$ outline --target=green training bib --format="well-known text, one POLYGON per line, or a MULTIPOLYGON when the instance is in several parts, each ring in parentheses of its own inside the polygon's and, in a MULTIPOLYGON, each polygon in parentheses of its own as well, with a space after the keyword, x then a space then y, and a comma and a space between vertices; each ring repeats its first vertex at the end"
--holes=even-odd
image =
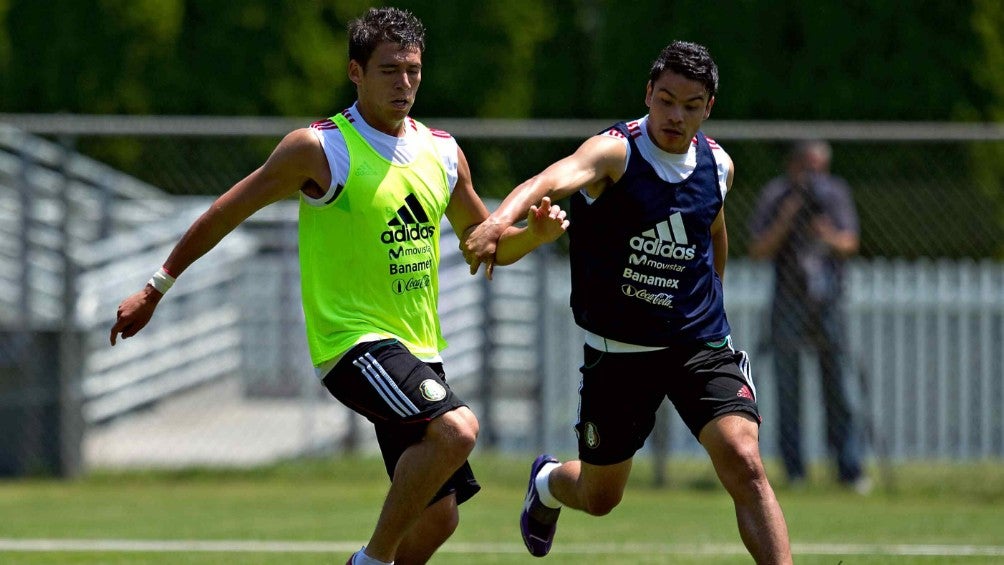
POLYGON ((350 170, 344 187, 333 200, 319 206, 309 203, 301 196, 299 208, 299 251, 302 293, 308 344, 315 367, 344 353, 367 334, 399 339, 416 357, 434 357, 447 345, 441 334, 438 312, 439 229, 450 195, 447 173, 428 129, 416 122, 424 146, 415 159, 404 166, 392 163, 374 150, 343 115, 332 116, 344 138, 348 150, 350 170))

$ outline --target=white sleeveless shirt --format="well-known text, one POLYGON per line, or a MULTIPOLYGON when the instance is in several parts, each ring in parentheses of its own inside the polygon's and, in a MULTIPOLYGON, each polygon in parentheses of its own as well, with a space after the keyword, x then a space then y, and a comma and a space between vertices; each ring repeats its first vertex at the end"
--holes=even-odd
MULTIPOLYGON (((365 122, 358 109, 358 103, 354 103, 351 107, 342 112, 368 144, 382 156, 396 165, 406 165, 414 159, 423 140, 418 136, 414 120, 410 117, 405 117, 405 131, 403 136, 399 137, 389 135, 377 130, 365 122)), ((304 196, 304 200, 311 205, 323 205, 337 188, 345 184, 349 173, 349 159, 348 150, 342 134, 331 120, 322 120, 311 124, 311 129, 321 144, 327 158, 332 180, 324 195, 318 198, 311 198, 304 196)), ((451 192, 455 186, 458 178, 458 146, 455 139, 445 131, 430 128, 438 152, 446 170, 451 192)))

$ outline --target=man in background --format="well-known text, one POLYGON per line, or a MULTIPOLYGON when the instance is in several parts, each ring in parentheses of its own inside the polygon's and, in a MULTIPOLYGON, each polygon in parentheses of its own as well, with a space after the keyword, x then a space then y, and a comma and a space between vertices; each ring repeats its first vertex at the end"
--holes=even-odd
POLYGON ((779 445, 789 481, 794 485, 803 482, 807 473, 802 448, 800 355, 803 348, 810 347, 817 356, 821 378, 828 444, 836 455, 838 481, 865 493, 871 487, 862 470, 862 450, 856 413, 854 382, 850 377, 842 307, 844 261, 859 250, 859 223, 849 187, 843 179, 830 174, 831 148, 826 141, 810 140, 796 143, 789 153, 786 173, 770 181, 763 187, 749 225, 751 239, 750 254, 755 258, 773 261, 775 277, 770 322, 770 336, 779 406, 779 445))

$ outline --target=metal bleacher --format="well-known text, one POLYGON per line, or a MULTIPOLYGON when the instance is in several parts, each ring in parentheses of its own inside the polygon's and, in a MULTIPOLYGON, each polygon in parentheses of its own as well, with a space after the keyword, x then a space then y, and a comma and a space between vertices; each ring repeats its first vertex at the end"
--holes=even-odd
MULTIPOLYGON (((142 347, 108 347, 109 332, 118 302, 144 285, 152 266, 160 263, 191 222, 208 204, 207 199, 171 199, 160 190, 47 140, 0 123, 0 323, 7 337, 41 331, 75 335, 80 348, 69 362, 81 365, 78 395, 85 424, 110 419, 190 387, 234 372, 240 364, 240 341, 237 330, 238 318, 234 305, 212 299, 242 274, 243 260, 255 251, 254 238, 235 232, 210 253, 212 258, 186 272, 186 283, 174 299, 159 309, 156 323, 146 331, 142 347), (171 331, 171 322, 184 319, 186 332, 171 331)), ((9 355, 8 365, 27 364, 32 360, 9 355)))

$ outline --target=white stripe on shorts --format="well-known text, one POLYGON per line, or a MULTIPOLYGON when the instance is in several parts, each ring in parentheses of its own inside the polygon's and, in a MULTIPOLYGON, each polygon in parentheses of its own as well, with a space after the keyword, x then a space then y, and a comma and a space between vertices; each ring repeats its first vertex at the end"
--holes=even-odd
POLYGON ((389 407, 402 417, 408 417, 416 414, 420 411, 401 390, 375 358, 368 352, 352 363, 359 368, 376 391, 384 400, 389 407))
POLYGON ((751 364, 747 352, 740 350, 739 352, 740 356, 739 367, 742 374, 753 394, 754 400, 757 398, 756 388, 753 381, 751 370, 751 364))
POLYGON ((740 356, 738 366, 743 377, 747 384, 750 388, 755 401, 757 397, 756 388, 753 381, 751 370, 751 365, 748 353, 742 350, 737 351, 734 347, 731 335, 725 337, 729 349, 734 352, 738 352, 740 356))

